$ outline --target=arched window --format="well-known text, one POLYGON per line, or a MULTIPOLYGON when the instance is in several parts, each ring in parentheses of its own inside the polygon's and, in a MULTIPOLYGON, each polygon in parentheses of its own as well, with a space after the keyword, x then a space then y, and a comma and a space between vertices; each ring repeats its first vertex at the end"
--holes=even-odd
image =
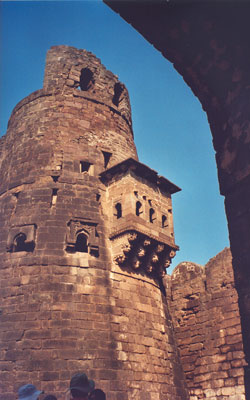
POLYGON ((25 234, 21 232, 14 238, 13 245, 13 252, 22 252, 20 251, 32 252, 34 249, 35 245, 33 241, 29 242, 25 242, 27 238, 25 234))
POLYGON ((117 203, 115 206, 115 210, 116 210, 115 214, 114 214, 117 218, 118 219, 122 217, 122 207, 121 203, 117 203))
POLYGON ((136 215, 139 216, 143 213, 142 208, 142 203, 139 201, 137 201, 136 204, 136 215))
POLYGON ((88 251, 87 236, 85 234, 81 233, 79 233, 77 237, 77 239, 75 245, 75 251, 78 252, 82 252, 87 253, 88 251))
POLYGON ((168 226, 167 221, 167 217, 164 215, 162 215, 162 228, 164 228, 168 226))
POLYGON ((25 245, 26 235, 23 233, 19 233, 14 239, 14 249, 13 247, 14 252, 25 251, 25 245))
POLYGON ((93 88, 94 82, 93 73, 90 69, 86 68, 84 68, 81 70, 80 81, 80 85, 79 85, 81 90, 83 91, 87 91, 91 89, 92 86, 93 88))
POLYGON ((155 210, 152 208, 150 208, 149 213, 149 220, 152 224, 154 222, 155 218, 154 214, 155 216, 155 210))
POLYGON ((112 155, 112 153, 106 151, 102 151, 104 159, 104 168, 107 168, 109 162, 112 155))
POLYGON ((86 173, 92 176, 94 175, 94 165, 92 163, 85 161, 80 161, 80 173, 86 173))
POLYGON ((53 190, 52 188, 52 193, 51 202, 50 206, 53 207, 56 205, 57 199, 57 194, 58 190, 59 189, 55 188, 53 190))
POLYGON ((120 100, 121 95, 124 89, 123 85, 119 82, 115 84, 114 89, 114 95, 112 100, 113 104, 117 106, 118 107, 120 100))

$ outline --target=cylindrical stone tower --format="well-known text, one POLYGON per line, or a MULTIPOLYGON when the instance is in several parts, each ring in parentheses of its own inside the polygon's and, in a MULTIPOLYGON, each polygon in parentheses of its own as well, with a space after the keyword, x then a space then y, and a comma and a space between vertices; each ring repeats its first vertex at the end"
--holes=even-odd
POLYGON ((133 137, 129 99, 126 87, 89 52, 59 45, 48 50, 44 87, 22 100, 15 108, 11 116, 6 135, 0 139, 0 213, 1 295, 2 301, 0 318, 1 348, 1 399, 14 400, 18 386, 30 382, 45 391, 61 395, 67 390, 72 373, 83 371, 108 393, 108 400, 182 400, 187 398, 183 375, 176 347, 163 284, 165 270, 178 248, 174 242, 172 217, 171 194, 179 190, 175 185, 138 161, 133 137))

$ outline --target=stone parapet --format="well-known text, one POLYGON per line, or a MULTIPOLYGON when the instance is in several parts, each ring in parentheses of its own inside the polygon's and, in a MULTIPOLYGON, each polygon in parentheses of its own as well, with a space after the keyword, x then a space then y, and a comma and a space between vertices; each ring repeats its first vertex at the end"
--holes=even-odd
POLYGON ((205 267, 191 262, 184 262, 178 265, 172 273, 171 282, 171 298, 169 302, 174 324, 176 337, 190 395, 190 400, 211 399, 245 400, 244 368, 246 364, 244 358, 237 292, 234 283, 231 253, 229 249, 225 249, 209 261, 205 267))

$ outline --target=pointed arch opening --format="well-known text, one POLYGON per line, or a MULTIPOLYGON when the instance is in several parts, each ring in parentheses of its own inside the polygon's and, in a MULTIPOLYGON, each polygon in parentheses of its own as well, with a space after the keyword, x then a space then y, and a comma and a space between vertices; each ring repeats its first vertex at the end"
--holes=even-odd
POLYGON ((124 88, 122 84, 118 82, 118 83, 115 84, 114 89, 114 95, 112 101, 114 105, 118 107, 121 99, 121 96, 123 92, 124 88))
POLYGON ((77 235, 77 237, 75 245, 75 251, 77 252, 88 253, 88 240, 87 235, 81 232, 77 235))
POLYGON ((150 208, 149 213, 149 219, 150 223, 154 223, 155 218, 156 220, 155 214, 155 210, 152 208, 150 208))
POLYGON ((139 216, 143 213, 142 208, 142 203, 139 201, 137 201, 136 204, 136 215, 139 216))
POLYGON ((83 91, 89 91, 94 85, 94 81, 93 72, 88 68, 83 68, 81 71, 79 88, 83 91))
POLYGON ((114 214, 116 217, 118 219, 122 217, 122 207, 121 203, 116 203, 115 206, 115 212, 114 214))
POLYGON ((102 153, 104 158, 104 168, 106 169, 108 166, 110 159, 112 155, 112 153, 111 152, 103 151, 102 149, 102 153))
POLYGON ((31 242, 26 242, 27 236, 23 233, 21 232, 17 235, 16 235, 13 241, 13 252, 20 252, 22 251, 31 252, 33 251, 35 246, 33 241, 31 242))
POLYGON ((167 216, 166 215, 162 215, 162 222, 161 220, 162 224, 161 227, 164 228, 168 226, 167 221, 167 216))

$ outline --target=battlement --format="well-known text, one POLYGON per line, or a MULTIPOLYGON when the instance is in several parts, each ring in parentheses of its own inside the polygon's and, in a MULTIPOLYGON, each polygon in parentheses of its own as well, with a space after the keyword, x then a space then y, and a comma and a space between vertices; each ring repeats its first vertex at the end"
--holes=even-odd
POLYGON ((168 281, 169 301, 175 329, 175 333, 191 399, 197 400, 206 397, 220 399, 235 399, 239 396, 245 400, 244 379, 244 367, 246 363, 244 358, 238 302, 238 298, 234 283, 231 251, 226 247, 204 266, 191 262, 182 262, 174 270, 168 281))

